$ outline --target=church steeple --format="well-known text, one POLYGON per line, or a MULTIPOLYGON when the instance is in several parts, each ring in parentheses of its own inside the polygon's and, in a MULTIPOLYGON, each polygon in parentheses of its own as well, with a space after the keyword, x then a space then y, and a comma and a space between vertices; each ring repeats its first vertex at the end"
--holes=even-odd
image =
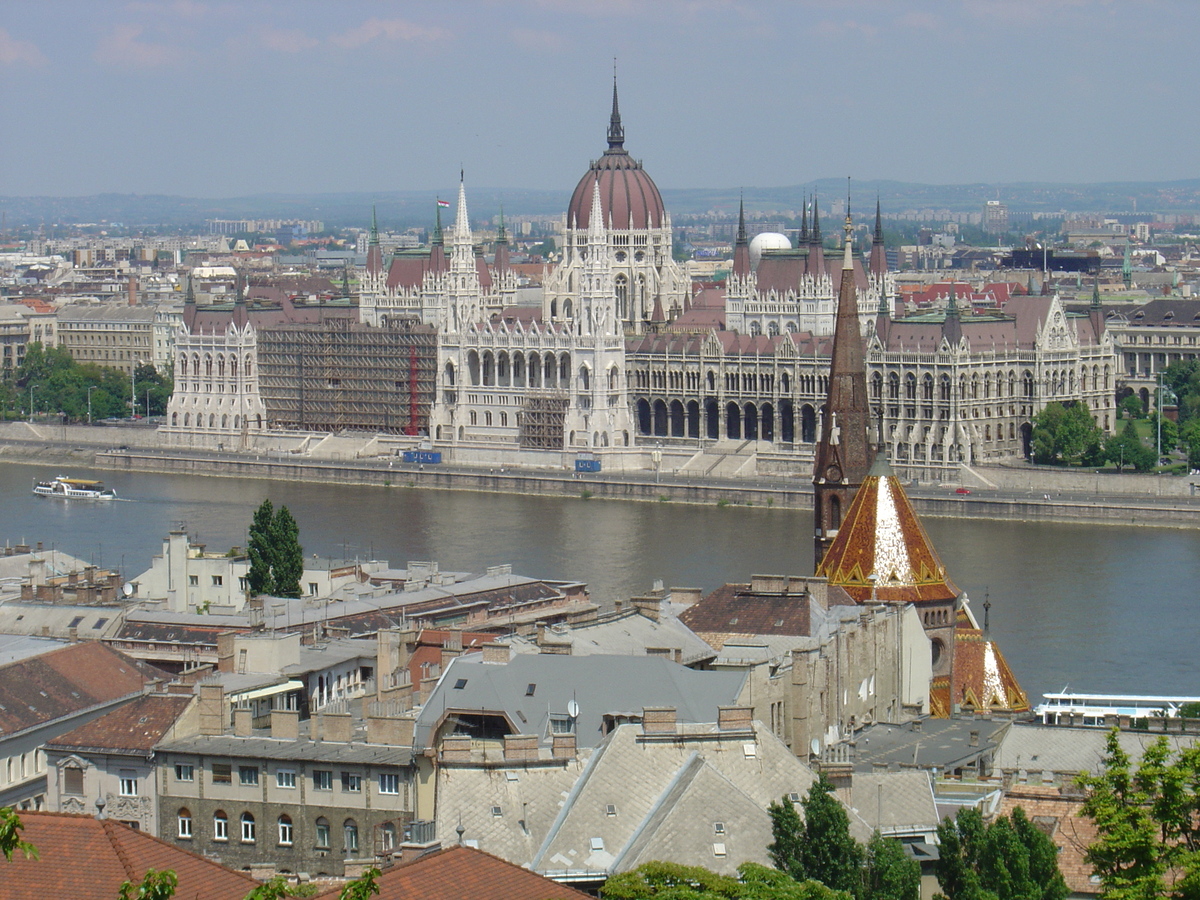
POLYGON ((874 230, 869 265, 871 274, 877 277, 884 275, 887 271, 886 250, 884 243, 881 215, 881 206, 878 196, 877 201, 874 230))
POLYGON ((870 469, 872 455, 868 435, 870 417, 866 386, 864 352, 860 329, 855 282, 853 273, 852 222, 848 214, 845 224, 845 240, 827 397, 816 454, 814 485, 815 566, 819 566, 824 555, 838 532, 844 512, 870 469))
POLYGON ((948 304, 942 330, 943 335, 952 347, 957 346, 962 336, 961 318, 956 296, 954 281, 951 277, 948 304))
POLYGON ((375 275, 382 271, 382 256, 379 239, 376 210, 373 205, 372 214, 372 221, 368 246, 367 262, 366 267, 368 274, 375 275))
POLYGON ((819 202, 815 192, 812 201, 813 206, 812 213, 812 223, 809 238, 810 248, 808 258, 808 273, 814 277, 818 277, 826 274, 823 245, 819 221, 819 202))
POLYGON ((624 133, 619 110, 617 83, 616 76, 614 71, 612 107, 607 137, 610 152, 623 150, 624 133))
POLYGON ((797 246, 799 247, 808 243, 808 199, 806 196, 802 205, 802 216, 800 232, 798 239, 797 246))

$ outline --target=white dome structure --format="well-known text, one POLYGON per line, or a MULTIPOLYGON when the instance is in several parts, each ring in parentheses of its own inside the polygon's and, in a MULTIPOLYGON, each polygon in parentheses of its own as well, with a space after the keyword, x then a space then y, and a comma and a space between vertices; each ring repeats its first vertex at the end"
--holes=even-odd
POLYGON ((793 248, 788 237, 784 234, 773 232, 765 232, 757 235, 750 241, 749 246, 750 261, 752 269, 756 269, 764 251, 771 250, 789 250, 793 248))

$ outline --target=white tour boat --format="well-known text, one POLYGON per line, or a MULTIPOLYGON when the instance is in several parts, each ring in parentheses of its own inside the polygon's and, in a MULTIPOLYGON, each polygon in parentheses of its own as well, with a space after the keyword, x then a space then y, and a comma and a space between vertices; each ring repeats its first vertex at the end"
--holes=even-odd
POLYGON ((101 481, 89 480, 58 476, 50 480, 36 482, 33 488, 33 493, 38 496, 71 499, 106 500, 115 499, 115 492, 111 489, 105 488, 101 481))
POLYGON ((1200 697, 1190 696, 1132 695, 1090 694, 1066 690, 1043 694, 1044 702, 1035 707, 1035 713, 1044 725, 1066 725, 1073 724, 1104 728, 1109 716, 1136 718, 1162 717, 1175 718, 1180 716, 1181 707, 1200 703, 1200 697))

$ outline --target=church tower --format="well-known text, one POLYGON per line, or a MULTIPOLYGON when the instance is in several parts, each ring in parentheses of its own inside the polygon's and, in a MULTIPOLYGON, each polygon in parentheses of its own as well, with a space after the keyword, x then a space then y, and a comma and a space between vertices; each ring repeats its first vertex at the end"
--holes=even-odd
POLYGON ((464 181, 460 174, 460 180, 455 221, 452 229, 449 264, 449 294, 442 327, 446 330, 460 331, 470 324, 483 320, 482 296, 474 244, 468 216, 464 181))
POLYGON ((819 567, 825 553, 838 533, 843 514, 870 469, 872 454, 868 436, 870 417, 866 385, 864 356, 853 267, 852 219, 847 215, 845 223, 845 242, 827 396, 816 454, 814 489, 815 567, 819 567))

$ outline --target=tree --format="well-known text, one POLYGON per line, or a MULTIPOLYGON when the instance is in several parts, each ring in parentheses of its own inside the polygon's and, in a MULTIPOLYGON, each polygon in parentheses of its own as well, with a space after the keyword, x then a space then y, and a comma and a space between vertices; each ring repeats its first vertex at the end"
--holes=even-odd
POLYGON ((804 867, 804 824, 794 804, 786 795, 778 803, 772 802, 768 808, 772 823, 773 842, 767 848, 770 859, 777 869, 798 880, 806 879, 806 871, 804 867))
POLYGON ((1161 736, 1147 747, 1135 771, 1129 756, 1120 745, 1118 728, 1109 733, 1100 773, 1082 773, 1077 782, 1089 792, 1082 811, 1096 822, 1098 836, 1085 855, 1101 883, 1104 900, 1148 900, 1152 897, 1194 898, 1200 895, 1200 749, 1193 745, 1173 756, 1165 736, 1161 736))
POLYGON ((1135 394, 1130 394, 1121 401, 1119 405, 1119 410, 1123 417, 1130 420, 1144 418, 1144 408, 1141 399, 1135 394))
MULTIPOLYGON (((1163 416, 1161 420, 1161 450, 1164 455, 1170 453, 1179 443, 1179 428, 1175 421, 1163 416)), ((1159 445, 1160 426, 1159 419, 1159 413, 1156 409, 1150 416, 1150 429, 1151 439, 1157 449, 1159 445)))
POLYGON ((722 875, 701 867, 654 861, 612 877, 603 885, 602 896, 607 900, 718 900, 852 900, 849 894, 832 890, 814 881, 798 881, 783 872, 752 863, 744 863, 738 867, 738 878, 722 875))
POLYGON ((373 895, 381 893, 377 882, 381 872, 377 867, 369 867, 357 878, 347 882, 340 893, 338 900, 369 900, 373 895))
POLYGON ((1156 456, 1154 451, 1143 443, 1132 420, 1128 420, 1120 432, 1107 438, 1104 445, 1104 454, 1108 461, 1116 465, 1119 472, 1126 466, 1132 466, 1138 471, 1146 471, 1156 466, 1156 456))
POLYGON ((274 511, 270 500, 266 498, 255 511, 249 531, 248 553, 250 561, 250 567, 247 575, 248 587, 251 594, 274 594, 275 586, 272 570, 274 559, 274 511))
POLYGON ((16 812, 11 807, 2 807, 0 811, 0 852, 6 860, 11 860, 14 853, 21 853, 28 859, 38 859, 38 852, 34 845, 21 839, 20 833, 24 826, 16 812))
POLYGON ((285 504, 279 510, 274 519, 271 530, 273 547, 273 577, 276 595, 283 597, 298 598, 300 594, 300 581, 302 577, 304 564, 303 551, 298 539, 298 526, 285 504))
POLYGON ((951 900, 1063 900, 1069 891, 1057 865, 1057 849, 1049 838, 1029 821, 1020 807, 1011 816, 1001 816, 986 826, 978 809, 962 809, 954 821, 945 820, 938 827, 940 848, 936 872, 943 894, 951 900))
POLYGON ((864 851, 865 864, 862 873, 862 888, 858 895, 859 900, 917 900, 920 895, 921 870, 919 862, 907 856, 901 843, 894 839, 883 838, 877 829, 864 851))
POLYGON ((1200 468, 1200 416, 1187 420, 1180 430, 1180 444, 1187 454, 1188 465, 1190 469, 1200 468))
POLYGON ((119 889, 119 900, 171 900, 177 888, 178 880, 174 871, 170 870, 156 871, 149 868, 140 884, 136 885, 129 881, 124 882, 119 889))
POLYGON ((1103 432, 1096 423, 1086 403, 1079 401, 1067 406, 1056 402, 1050 403, 1034 418, 1032 439, 1034 459, 1036 463, 1051 464, 1058 462, 1094 465, 1103 460, 1103 432))

